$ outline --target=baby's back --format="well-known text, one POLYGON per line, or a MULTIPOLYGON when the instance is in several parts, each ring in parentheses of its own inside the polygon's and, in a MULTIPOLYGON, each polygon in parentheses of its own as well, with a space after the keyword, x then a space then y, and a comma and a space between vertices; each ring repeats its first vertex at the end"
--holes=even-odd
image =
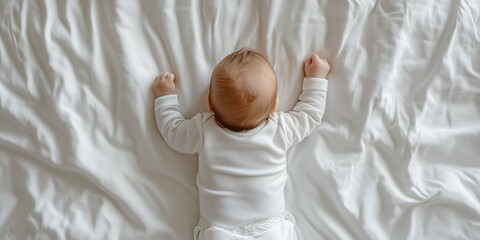
POLYGON ((199 188, 200 208, 200 213, 202 217, 214 224, 232 227, 256 220, 269 217, 283 212, 285 207, 284 188, 287 179, 285 151, 282 141, 276 138, 279 130, 278 126, 274 121, 270 120, 256 128, 244 133, 234 132, 219 128, 213 117, 206 121, 203 129, 204 133, 203 149, 199 154, 199 169, 197 177, 197 184, 199 188))

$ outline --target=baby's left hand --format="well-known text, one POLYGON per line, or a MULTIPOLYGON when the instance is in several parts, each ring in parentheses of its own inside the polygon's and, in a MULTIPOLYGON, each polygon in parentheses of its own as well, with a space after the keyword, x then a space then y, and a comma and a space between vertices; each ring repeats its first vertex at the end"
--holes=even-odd
POLYGON ((175 94, 175 75, 172 73, 166 72, 162 74, 155 78, 153 85, 153 89, 156 97, 158 97, 168 95, 175 94))
POLYGON ((327 60, 325 59, 320 58, 317 54, 312 54, 309 59, 306 60, 304 66, 306 77, 318 77, 326 79, 331 67, 327 60))

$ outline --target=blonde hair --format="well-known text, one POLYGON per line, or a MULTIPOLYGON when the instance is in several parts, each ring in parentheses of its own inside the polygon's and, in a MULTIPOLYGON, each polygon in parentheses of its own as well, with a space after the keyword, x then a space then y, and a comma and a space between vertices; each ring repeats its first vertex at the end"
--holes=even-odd
POLYGON ((212 110, 218 123, 224 127, 236 132, 245 131, 255 128, 268 118, 269 114, 275 109, 277 93, 277 88, 275 72, 269 62, 260 54, 254 51, 246 49, 241 49, 227 56, 217 64, 212 73, 210 88, 209 99, 212 110))

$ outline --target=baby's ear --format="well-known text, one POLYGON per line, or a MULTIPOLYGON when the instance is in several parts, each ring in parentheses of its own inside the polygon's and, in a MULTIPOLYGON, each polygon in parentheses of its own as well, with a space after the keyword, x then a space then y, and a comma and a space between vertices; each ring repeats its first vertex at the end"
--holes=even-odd
POLYGON ((274 105, 274 107, 272 109, 271 113, 273 113, 277 111, 279 98, 278 97, 277 95, 274 105))

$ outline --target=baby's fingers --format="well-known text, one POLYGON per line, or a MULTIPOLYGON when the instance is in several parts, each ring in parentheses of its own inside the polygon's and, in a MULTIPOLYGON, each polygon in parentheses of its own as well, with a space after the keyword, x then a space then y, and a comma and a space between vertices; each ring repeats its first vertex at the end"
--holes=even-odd
POLYGON ((312 58, 310 56, 309 58, 305 60, 304 65, 305 67, 309 66, 312 62, 312 58))
POLYGON ((312 64, 316 59, 314 55, 315 55, 317 54, 312 54, 304 63, 305 66, 308 66, 312 64))
POLYGON ((330 66, 330 64, 327 60, 322 58, 321 61, 325 63, 329 66, 330 66))
POLYGON ((172 73, 168 73, 165 75, 165 79, 169 82, 174 82, 175 78, 175 75, 172 73))
POLYGON ((165 73, 161 73, 163 74, 157 76, 154 81, 156 83, 161 82, 165 77, 165 73))
POLYGON ((172 73, 166 72, 160 75, 155 78, 154 82, 173 82, 175 78, 175 75, 172 73))

